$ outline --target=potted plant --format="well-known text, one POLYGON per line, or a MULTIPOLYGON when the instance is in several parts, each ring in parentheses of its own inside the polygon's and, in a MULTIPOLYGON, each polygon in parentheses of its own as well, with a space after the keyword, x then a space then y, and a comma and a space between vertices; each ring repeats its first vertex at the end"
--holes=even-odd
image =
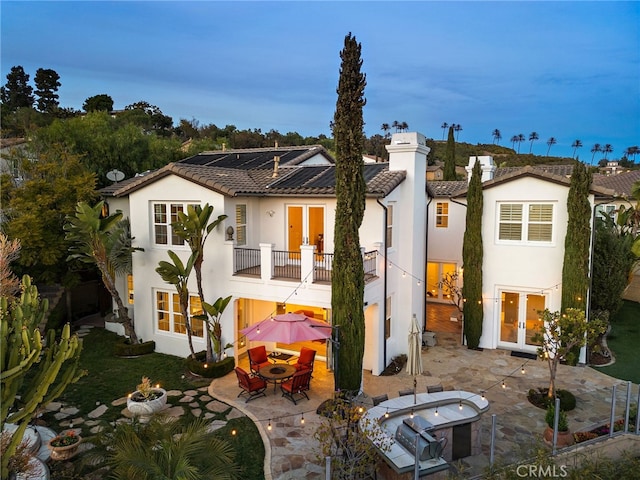
MULTIPOLYGON (((574 444, 574 437, 569 430, 566 412, 560 409, 558 423, 558 432, 556 446, 560 449, 574 444)), ((547 425, 544 432, 543 437, 544 441, 551 446, 553 440, 555 413, 555 405, 549 405, 546 412, 545 419, 547 425)))
POLYGON ((72 458, 77 452, 82 439, 74 430, 67 430, 50 440, 48 445, 51 451, 51 458, 55 460, 66 460, 72 458))
POLYGON ((149 377, 143 376, 140 384, 136 386, 137 390, 128 396, 127 403, 127 409, 135 416, 149 416, 162 410, 165 408, 167 399, 167 392, 158 385, 152 386, 151 381, 149 377))

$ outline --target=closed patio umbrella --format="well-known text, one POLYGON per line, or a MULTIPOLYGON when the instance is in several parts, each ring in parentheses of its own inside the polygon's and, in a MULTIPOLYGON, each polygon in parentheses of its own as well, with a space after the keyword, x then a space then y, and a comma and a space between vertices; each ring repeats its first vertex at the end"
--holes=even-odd
POLYGON ((271 317, 239 331, 250 340, 255 341, 271 341, 289 344, 301 341, 325 340, 331 337, 331 326, 324 322, 310 318, 305 315, 296 313, 288 313, 271 317))
POLYGON ((423 370, 421 354, 421 349, 422 343, 421 341, 422 333, 415 314, 413 314, 410 332, 408 336, 408 354, 406 372, 414 376, 414 403, 416 403, 416 391, 417 383, 416 376, 422 374, 423 370))

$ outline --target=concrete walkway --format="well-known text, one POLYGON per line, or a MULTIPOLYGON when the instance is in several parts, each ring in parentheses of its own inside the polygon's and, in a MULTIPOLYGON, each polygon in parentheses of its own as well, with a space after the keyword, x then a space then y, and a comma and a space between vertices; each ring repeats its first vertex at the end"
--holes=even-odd
POLYGON ((623 299, 640 303, 640 264, 636 269, 632 277, 631 281, 623 293, 623 299))

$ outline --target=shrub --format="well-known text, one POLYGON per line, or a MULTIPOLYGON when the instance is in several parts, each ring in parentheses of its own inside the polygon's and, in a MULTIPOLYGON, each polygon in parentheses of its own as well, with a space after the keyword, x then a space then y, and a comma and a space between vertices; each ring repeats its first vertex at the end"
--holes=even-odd
MULTIPOLYGON (((569 430, 568 426, 568 422, 566 413, 561 409, 559 414, 558 425, 558 431, 565 432, 569 430)), ((546 412, 545 419, 548 426, 553 429, 554 428, 555 414, 555 405, 549 405, 546 412)))
MULTIPOLYGON (((547 395, 549 389, 543 388, 536 389, 529 389, 527 397, 529 402, 537 407, 546 409, 550 405, 554 405, 555 399, 549 399, 547 395)), ((575 409, 576 405, 576 398, 572 393, 566 390, 556 390, 557 397, 560 398, 560 406, 561 410, 566 412, 575 409)))
POLYGON ((154 352, 155 348, 155 341, 150 341, 139 343, 128 343, 128 339, 124 338, 114 344, 114 355, 122 357, 131 357, 149 354, 154 352))
POLYGON ((202 351, 195 354, 195 358, 187 357, 185 361, 186 366, 191 373, 207 378, 219 378, 224 376, 231 372, 235 367, 235 361, 233 357, 228 357, 218 362, 208 363, 205 362, 206 356, 206 351, 202 351))

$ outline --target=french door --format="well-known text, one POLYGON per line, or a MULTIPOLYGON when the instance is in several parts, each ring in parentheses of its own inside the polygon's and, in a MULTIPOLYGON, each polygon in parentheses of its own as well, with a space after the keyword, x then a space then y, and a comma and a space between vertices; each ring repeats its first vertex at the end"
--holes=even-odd
POLYGON ((287 210, 287 223, 288 227, 287 236, 288 252, 300 252, 300 246, 309 244, 316 245, 318 253, 323 253, 324 239, 324 206, 314 205, 288 205, 287 210))
POLYGON ((500 307, 499 346, 515 350, 535 352, 540 344, 533 340, 534 335, 539 332, 542 322, 537 311, 544 310, 546 299, 545 295, 514 291, 501 291, 500 296, 500 307))

